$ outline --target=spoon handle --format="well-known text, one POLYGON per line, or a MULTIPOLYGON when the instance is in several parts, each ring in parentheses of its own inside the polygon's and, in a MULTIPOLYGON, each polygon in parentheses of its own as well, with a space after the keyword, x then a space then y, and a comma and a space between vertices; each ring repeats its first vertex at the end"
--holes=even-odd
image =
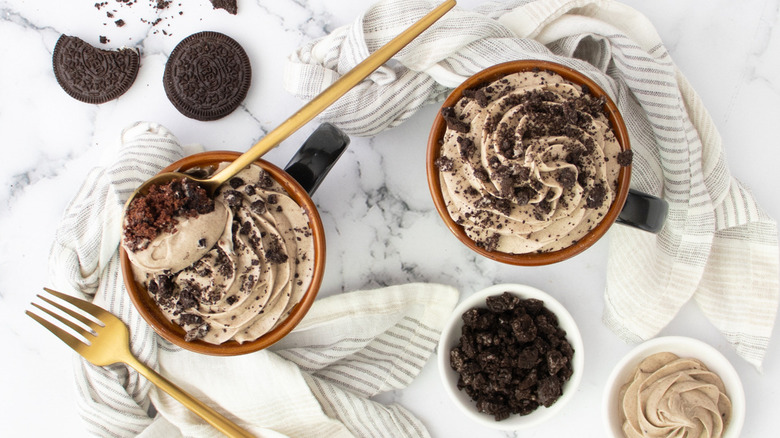
POLYGON ((220 172, 208 179, 211 184, 220 185, 273 148, 307 123, 346 93, 383 64, 456 5, 456 0, 446 0, 434 9, 357 65, 260 140, 255 145, 220 172))

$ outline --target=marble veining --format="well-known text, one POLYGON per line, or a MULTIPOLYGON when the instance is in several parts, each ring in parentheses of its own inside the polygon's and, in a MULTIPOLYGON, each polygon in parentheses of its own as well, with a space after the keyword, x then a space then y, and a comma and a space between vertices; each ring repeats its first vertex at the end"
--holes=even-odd
MULTIPOLYGON (((92 2, 0 0, 0 146, 5 153, 0 162, 0 319, 5 351, 0 378, 0 436, 83 436, 83 428, 76 414, 70 350, 23 314, 35 294, 47 283, 47 255, 62 212, 90 169, 111 163, 122 129, 139 120, 157 121, 174 132, 183 144, 199 145, 208 150, 245 150, 302 105, 282 88, 283 61, 299 46, 353 21, 369 4, 356 0, 238 0, 238 16, 213 9, 208 0, 174 1, 167 10, 155 10, 151 1, 140 0, 130 6, 111 0, 97 9, 92 2), (166 99, 161 80, 168 55, 182 38, 204 29, 227 33, 241 43, 252 61, 253 82, 246 100, 232 115, 214 122, 197 122, 180 115, 166 99), (97 106, 74 101, 59 88, 51 68, 51 53, 61 33, 74 34, 101 48, 136 47, 143 53, 139 75, 130 90, 119 99, 97 106), (121 18, 126 24, 119 28, 113 21, 121 18), (101 34, 111 41, 100 45, 101 34)), ((434 437, 603 436, 600 414, 601 390, 614 363, 630 348, 601 324, 607 241, 601 241, 585 253, 555 266, 522 269, 493 262, 468 251, 442 224, 428 194, 424 163, 428 129, 438 108, 431 104, 399 127, 370 138, 356 138, 313 197, 320 210, 327 236, 327 267, 320 296, 408 282, 434 282, 455 285, 464 296, 489 285, 505 282, 525 283, 552 293, 575 316, 585 341, 586 371, 578 393, 557 421, 525 433, 501 433, 482 429, 461 416, 441 389, 434 357, 409 388, 380 395, 380 401, 400 403, 422 418, 434 437)), ((625 0, 652 20, 677 66, 701 96, 722 135, 731 172, 749 187, 770 216, 780 218, 776 164, 780 153, 773 130, 780 118, 780 0, 713 1, 625 0)), ((748 400, 744 437, 773 436, 774 401, 780 389, 780 352, 777 326, 761 375, 737 356, 691 302, 661 334, 692 336, 709 342, 728 357, 742 377, 748 400)), ((282 167, 317 125, 312 122, 266 155, 268 160, 282 167)), ((485 2, 478 0, 460 0, 460 7, 473 10, 485 2)))

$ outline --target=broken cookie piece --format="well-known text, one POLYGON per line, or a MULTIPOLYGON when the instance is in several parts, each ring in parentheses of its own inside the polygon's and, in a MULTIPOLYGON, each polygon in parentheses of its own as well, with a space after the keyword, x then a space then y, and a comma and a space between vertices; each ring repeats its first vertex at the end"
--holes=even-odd
MULTIPOLYGON (((52 58, 53 70, 58 83, 68 95, 82 102, 93 104, 101 104, 117 98, 126 92, 133 83, 138 73, 140 62, 140 55, 137 49, 124 48, 117 50, 107 50, 95 48, 83 40, 74 36, 62 35, 58 40, 55 46, 52 58)), ((101 42, 105 44, 108 40, 101 36, 101 42)))

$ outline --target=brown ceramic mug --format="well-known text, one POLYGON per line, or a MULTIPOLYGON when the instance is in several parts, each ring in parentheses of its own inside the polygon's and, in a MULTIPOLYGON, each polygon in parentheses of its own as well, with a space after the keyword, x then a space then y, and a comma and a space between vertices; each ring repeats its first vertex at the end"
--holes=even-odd
MULTIPOLYGON (((599 224, 575 243, 557 251, 517 254, 488 250, 479 245, 467 235, 462 226, 455 222, 450 215, 443 197, 439 170, 435 164, 440 155, 441 145, 447 125, 441 111, 435 117, 428 141, 426 159, 427 178, 430 192, 438 213, 448 228, 461 242, 474 251, 493 260, 514 265, 529 266, 545 265, 562 261, 581 253, 599 240, 615 222, 632 226, 647 231, 657 233, 663 228, 668 209, 667 203, 662 199, 630 189, 631 165, 620 167, 618 179, 618 188, 611 206, 599 224)), ((516 72, 539 70, 552 71, 570 82, 588 87, 590 94, 596 98, 605 97, 604 111, 608 118, 622 151, 630 150, 628 131, 617 107, 607 94, 593 81, 581 73, 563 65, 546 61, 530 60, 522 60, 498 64, 473 75, 452 91, 442 105, 442 108, 452 107, 460 100, 466 90, 474 89, 516 72)))
MULTIPOLYGON (((307 216, 314 243, 314 264, 311 282, 301 299, 285 319, 278 323, 273 329, 253 341, 240 343, 232 340, 216 345, 201 340, 185 341, 185 332, 181 327, 166 318, 146 288, 134 280, 132 265, 124 248, 120 245, 120 260, 124 283, 133 303, 143 318, 161 337, 182 348, 199 353, 222 356, 238 355, 257 351, 273 344, 290 332, 303 318, 315 300, 323 277, 325 264, 325 238, 323 226, 316 207, 310 197, 349 143, 349 138, 335 126, 324 124, 311 135, 283 170, 261 158, 254 163, 269 173, 301 207, 307 216)), ((234 161, 241 153, 230 151, 214 151, 195 154, 184 158, 164 168, 161 172, 180 171, 196 168, 215 167, 222 163, 234 161)))

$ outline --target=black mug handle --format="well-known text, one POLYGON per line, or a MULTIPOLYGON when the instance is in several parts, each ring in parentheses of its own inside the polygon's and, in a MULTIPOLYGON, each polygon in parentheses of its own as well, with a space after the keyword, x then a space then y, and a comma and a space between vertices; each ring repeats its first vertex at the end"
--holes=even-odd
POLYGON ((323 123, 311 134, 285 167, 284 170, 298 182, 307 192, 311 196, 316 190, 324 178, 349 144, 350 139, 345 133, 335 126, 329 123, 323 123))
POLYGON ((634 190, 630 188, 629 193, 623 208, 616 221, 618 223, 631 226, 646 231, 654 233, 660 232, 664 225, 668 212, 668 203, 663 199, 634 190))

